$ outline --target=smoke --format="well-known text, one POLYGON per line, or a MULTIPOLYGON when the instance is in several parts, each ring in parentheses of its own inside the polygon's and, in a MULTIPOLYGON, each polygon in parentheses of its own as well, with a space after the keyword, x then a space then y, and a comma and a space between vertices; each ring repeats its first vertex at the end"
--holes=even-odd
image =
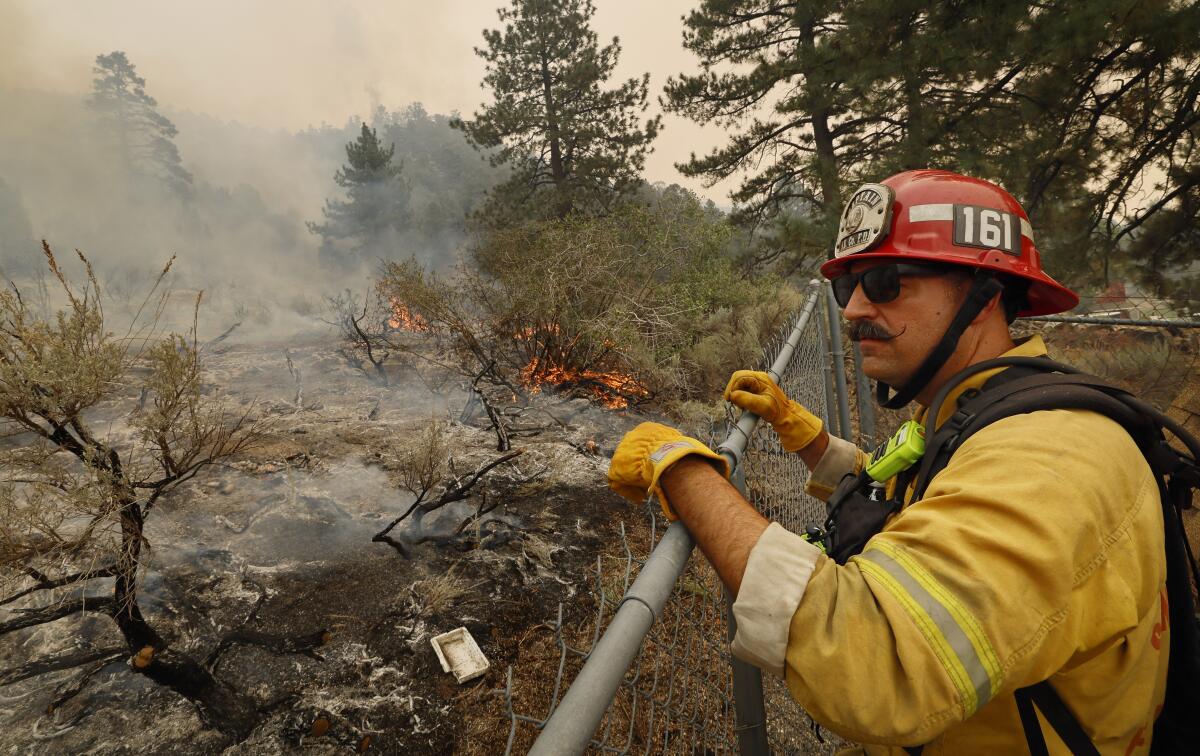
MULTIPOLYGON (((353 140, 357 123, 292 132, 253 127, 190 111, 174 112, 161 100, 158 107, 180 130, 174 141, 194 182, 183 194, 124 160, 84 95, 0 88, 0 111, 22 115, 0 123, 0 266, 8 275, 26 275, 45 266, 37 239, 47 239, 65 263, 78 248, 91 260, 109 300, 116 300, 109 314, 133 313, 168 258, 177 257, 170 284, 182 294, 164 316, 164 328, 187 328, 196 291, 206 291, 201 320, 202 339, 242 320, 239 338, 279 339, 301 332, 324 330, 325 298, 346 288, 364 292, 381 257, 400 258, 414 255, 431 267, 444 267, 459 252, 466 214, 490 181, 482 161, 444 121, 417 108, 394 114, 381 109, 373 115, 381 136, 395 142, 410 205, 411 228, 362 253, 342 256, 333 261, 318 257, 320 238, 309 232, 305 221, 320 221, 326 198, 345 198, 332 176, 346 160, 345 144, 353 140), (474 175, 458 163, 481 166, 474 175), (454 158, 454 169, 444 165, 446 154, 454 158), (443 156, 441 163, 428 157, 435 152, 443 156)), ((153 72, 137 67, 154 97, 153 72)))
POLYGON ((12 88, 28 73, 27 68, 22 64, 29 59, 27 47, 29 37, 29 21, 26 13, 11 0, 0 0, 0 90, 12 88))

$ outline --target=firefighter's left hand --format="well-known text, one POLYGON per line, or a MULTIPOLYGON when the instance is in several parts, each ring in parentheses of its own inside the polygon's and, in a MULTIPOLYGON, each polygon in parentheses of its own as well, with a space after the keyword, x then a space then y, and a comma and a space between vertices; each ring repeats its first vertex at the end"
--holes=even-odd
POLYGON ((727 461, 698 440, 685 436, 677 430, 658 423, 644 422, 626 434, 617 447, 611 460, 608 477, 610 487, 625 498, 639 504, 652 492, 657 496, 664 513, 670 521, 676 518, 659 483, 660 476, 673 464, 686 456, 697 455, 714 461, 714 465, 727 479, 730 473, 727 461))

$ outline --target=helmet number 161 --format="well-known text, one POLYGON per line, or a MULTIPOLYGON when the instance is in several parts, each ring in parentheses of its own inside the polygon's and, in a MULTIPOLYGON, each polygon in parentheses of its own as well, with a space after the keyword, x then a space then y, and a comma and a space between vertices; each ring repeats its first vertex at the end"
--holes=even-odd
POLYGON ((996 209, 969 205, 954 205, 953 223, 954 245, 999 249, 1012 255, 1019 255, 1020 221, 1017 215, 996 209))

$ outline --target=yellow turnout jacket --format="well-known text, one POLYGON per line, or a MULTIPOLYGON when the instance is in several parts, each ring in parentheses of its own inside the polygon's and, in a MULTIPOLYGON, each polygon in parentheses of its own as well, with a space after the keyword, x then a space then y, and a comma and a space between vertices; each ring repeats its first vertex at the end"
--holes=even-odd
MULTIPOLYGON (((1158 491, 1148 464, 1130 436, 1112 419, 1084 410, 1051 410, 1015 416, 993 423, 964 442, 918 502, 909 502, 859 554, 842 567, 796 535, 772 523, 752 551, 734 610, 739 625, 733 653, 785 679, 791 693, 816 721, 874 754, 902 754, 901 746, 925 745, 924 755, 1027 753, 1013 691, 1048 679, 1103 754, 1145 754, 1149 749, 1153 722, 1164 697, 1169 644, 1162 517, 1158 491)), ((844 474, 861 469, 864 453, 835 438, 808 483, 808 491, 824 500, 844 474)), ((950 395, 938 424, 952 413, 958 393, 981 386, 996 370, 970 377, 950 395)), ((1034 336, 1006 354, 1014 356, 1045 355, 1044 343, 1034 336)), ((1052 754, 1068 752, 1044 719, 1041 726, 1052 754)))

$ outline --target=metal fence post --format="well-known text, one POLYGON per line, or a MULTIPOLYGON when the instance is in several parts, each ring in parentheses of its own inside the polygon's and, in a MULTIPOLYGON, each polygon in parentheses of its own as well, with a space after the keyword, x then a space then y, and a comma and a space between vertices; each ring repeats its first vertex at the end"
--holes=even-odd
MULTIPOLYGON (((853 441, 848 392, 845 370, 845 364, 841 326, 840 312, 833 295, 831 284, 827 281, 822 284, 825 294, 825 301, 829 324, 831 365, 836 395, 838 422, 841 438, 853 441)), ((832 416, 833 410, 832 406, 829 411, 832 416)))
MULTIPOLYGON (((769 756, 770 752, 766 729, 766 716, 761 669, 731 655, 732 686, 735 714, 735 731, 737 735, 739 753, 743 756, 769 756)), ((727 637, 731 644, 737 632, 736 620, 732 610, 733 598, 725 589, 727 637)), ((730 480, 742 494, 746 496, 745 471, 743 466, 737 465, 730 480)))
MULTIPOLYGON (((824 419, 826 423, 826 430, 835 436, 844 437, 838 426, 839 417, 836 408, 837 404, 834 387, 832 349, 830 338, 828 318, 818 315, 817 322, 823 360, 822 372, 825 392, 825 408, 824 419)), ((828 309, 828 300, 821 296, 823 309, 828 309)))
POLYGON ((869 448, 874 446, 875 426, 875 414, 872 389, 868 378, 863 371, 861 350, 856 342, 852 346, 856 383, 857 405, 860 433, 863 440, 862 445, 869 448))

